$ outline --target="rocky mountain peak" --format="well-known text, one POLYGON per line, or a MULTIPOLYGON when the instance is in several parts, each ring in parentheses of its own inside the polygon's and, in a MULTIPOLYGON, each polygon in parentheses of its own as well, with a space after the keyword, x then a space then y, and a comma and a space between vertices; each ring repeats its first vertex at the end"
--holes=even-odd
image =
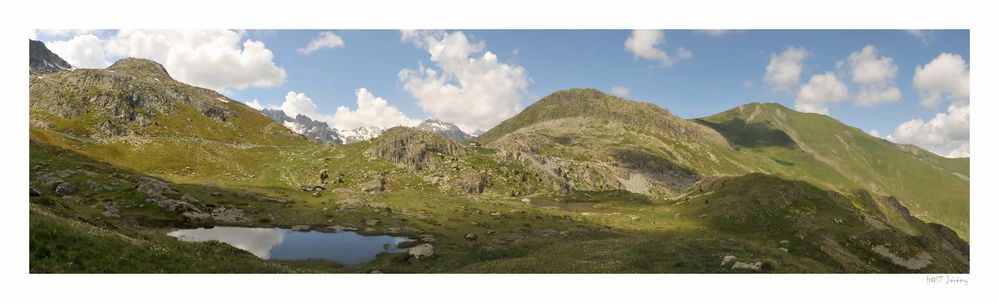
POLYGON ((172 79, 166 69, 160 64, 151 60, 139 58, 125 58, 119 60, 110 66, 108 70, 124 72, 136 77, 153 77, 161 80, 172 79))
POLYGON ((471 138, 472 136, 464 132, 458 127, 455 124, 434 118, 429 118, 413 128, 420 130, 435 133, 457 141, 465 141, 471 138))
POLYGON ((72 66, 60 57, 48 49, 43 42, 35 40, 29 40, 29 67, 32 72, 48 73, 72 69, 72 66))

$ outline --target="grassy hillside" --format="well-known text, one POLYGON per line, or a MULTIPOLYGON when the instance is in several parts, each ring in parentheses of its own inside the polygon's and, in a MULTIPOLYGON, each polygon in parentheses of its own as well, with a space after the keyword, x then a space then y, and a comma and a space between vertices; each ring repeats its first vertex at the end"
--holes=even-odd
POLYGON ((968 173, 970 160, 944 158, 916 147, 899 145, 871 136, 861 130, 846 125, 826 115, 800 113, 776 104, 753 103, 695 121, 715 129, 727 138, 730 144, 744 153, 781 164, 768 172, 808 181, 845 192, 851 188, 862 188, 877 194, 894 196, 917 216, 929 222, 941 223, 954 229, 963 237, 967 238, 970 200, 968 173))
POLYGON ((765 107, 743 119, 740 113, 694 121, 683 120, 654 105, 624 100, 592 89, 561 91, 543 99, 481 136, 484 147, 470 147, 432 133, 397 127, 370 141, 333 146, 299 136, 252 109, 216 93, 176 82, 154 61, 127 58, 102 71, 84 69, 52 73, 31 79, 30 176, 30 247, 32 272, 425 272, 968 272, 967 245, 943 226, 922 222, 943 216, 932 201, 911 199, 922 192, 908 186, 940 177, 929 169, 967 176, 966 160, 949 161, 910 147, 891 145, 853 132, 832 130, 835 123, 790 111, 774 111, 768 123, 765 107), (165 235, 175 228, 216 225, 279 227, 302 225, 326 231, 347 227, 368 235, 394 234, 435 246, 434 258, 416 260, 404 254, 382 254, 371 262, 350 268, 327 261, 267 261, 222 243, 183 243, 165 235), (924 179, 878 174, 925 174, 924 179), (722 262, 731 255, 744 265, 722 262), (870 148, 881 154, 864 154, 870 148))

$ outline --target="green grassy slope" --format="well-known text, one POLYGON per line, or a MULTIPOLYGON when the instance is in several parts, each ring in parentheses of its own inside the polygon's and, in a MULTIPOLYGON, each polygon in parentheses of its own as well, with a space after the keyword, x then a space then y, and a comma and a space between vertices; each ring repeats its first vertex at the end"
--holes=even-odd
POLYGON ((791 110, 777 104, 764 104, 754 103, 696 120, 715 129, 729 140, 732 146, 745 153, 780 164, 769 172, 804 180, 845 192, 850 188, 862 188, 878 194, 895 196, 918 217, 930 222, 942 223, 954 229, 964 238, 968 238, 969 202, 968 159, 948 159, 912 146, 902 146, 877 138, 825 115, 802 113, 791 110))

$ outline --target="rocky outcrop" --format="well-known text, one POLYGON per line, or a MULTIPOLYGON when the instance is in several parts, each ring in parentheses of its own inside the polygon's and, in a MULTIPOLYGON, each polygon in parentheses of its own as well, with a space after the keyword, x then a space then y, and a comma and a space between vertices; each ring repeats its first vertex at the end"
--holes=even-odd
POLYGON ((379 193, 384 191, 386 182, 384 174, 378 173, 380 174, 375 175, 374 179, 366 183, 362 184, 361 190, 368 193, 379 193))
MULTIPOLYGON (((92 121, 88 128, 72 128, 72 132, 97 138, 125 136, 141 133, 143 128, 156 124, 160 117, 182 114, 184 106, 222 124, 240 113, 226 104, 231 100, 215 91, 187 85, 173 80, 162 65, 146 59, 127 58, 120 60, 106 69, 80 69, 31 78, 29 89, 29 108, 70 120, 86 113, 92 121)), ((44 116, 32 115, 32 119, 44 119, 44 116)))
POLYGON ((375 139, 373 144, 365 153, 381 158, 391 162, 406 165, 421 170, 439 165, 444 162, 444 158, 453 158, 467 155, 469 152, 466 147, 454 141, 436 134, 420 131, 406 127, 395 127, 385 131, 382 135, 375 139))
POLYGON ((492 180, 490 176, 473 171, 466 171, 463 176, 460 183, 460 187, 463 192, 469 194, 482 194, 485 188, 492 185, 492 180))
POLYGON ((165 195, 177 195, 179 193, 164 182, 150 177, 141 176, 135 185, 134 189, 147 195, 146 202, 152 203, 165 210, 172 212, 183 212, 190 211, 201 212, 198 208, 187 202, 173 199, 165 195))

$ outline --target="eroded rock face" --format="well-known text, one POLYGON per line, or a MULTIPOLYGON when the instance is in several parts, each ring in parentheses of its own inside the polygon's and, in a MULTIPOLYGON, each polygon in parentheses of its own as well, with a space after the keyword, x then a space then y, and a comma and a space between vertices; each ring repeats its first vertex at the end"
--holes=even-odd
POLYGON ((386 182, 385 178, 383 174, 377 174, 374 179, 362 185, 362 191, 370 193, 379 193, 384 191, 386 182))
POLYGON ((884 245, 877 245, 871 248, 872 250, 892 262, 893 264, 898 265, 910 270, 919 270, 931 265, 933 260, 932 256, 924 251, 911 258, 907 258, 901 257, 890 251, 888 247, 884 245))
POLYGON ((481 194, 487 186, 491 186, 492 181, 490 177, 487 175, 472 171, 467 171, 464 175, 461 180, 461 184, 460 185, 462 192, 469 194, 481 194))
POLYGON ((421 170, 441 164, 444 158, 451 157, 464 156, 469 153, 466 147, 452 140, 436 134, 417 130, 406 127, 395 127, 385 131, 382 135, 375 139, 373 145, 365 153, 393 162, 413 167, 417 170, 421 170))

